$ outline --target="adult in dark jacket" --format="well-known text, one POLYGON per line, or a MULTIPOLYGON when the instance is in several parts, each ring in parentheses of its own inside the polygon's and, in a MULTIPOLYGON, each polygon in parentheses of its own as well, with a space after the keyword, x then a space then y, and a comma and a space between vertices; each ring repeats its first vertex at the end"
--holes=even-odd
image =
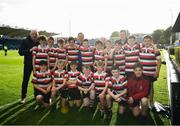
POLYGON ((21 103, 25 103, 25 101, 27 90, 29 79, 33 68, 32 63, 32 52, 35 47, 36 46, 38 45, 37 38, 39 34, 38 33, 36 30, 32 30, 29 35, 22 43, 20 47, 18 52, 20 56, 24 56, 24 66, 23 79, 22 83, 21 96, 21 103))

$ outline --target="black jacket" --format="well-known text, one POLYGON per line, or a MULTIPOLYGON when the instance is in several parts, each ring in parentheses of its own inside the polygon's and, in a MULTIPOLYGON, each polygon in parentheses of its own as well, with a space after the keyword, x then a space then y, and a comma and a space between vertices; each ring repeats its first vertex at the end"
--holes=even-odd
POLYGON ((20 47, 18 53, 20 54, 18 55, 24 56, 24 64, 28 65, 32 65, 32 53, 30 51, 31 48, 38 45, 38 43, 33 42, 30 36, 28 36, 22 43, 20 47))

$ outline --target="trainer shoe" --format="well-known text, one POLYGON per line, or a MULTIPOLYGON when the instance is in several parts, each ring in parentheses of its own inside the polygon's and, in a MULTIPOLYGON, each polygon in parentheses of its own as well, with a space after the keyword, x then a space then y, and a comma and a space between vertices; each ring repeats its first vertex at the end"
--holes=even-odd
POLYGON ((23 99, 21 99, 20 103, 23 104, 27 101, 26 100, 24 97, 23 99))

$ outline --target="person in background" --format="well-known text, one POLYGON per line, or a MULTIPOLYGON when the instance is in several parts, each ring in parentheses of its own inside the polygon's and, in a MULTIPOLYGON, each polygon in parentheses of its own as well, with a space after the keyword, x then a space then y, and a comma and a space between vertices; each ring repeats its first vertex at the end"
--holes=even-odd
POLYGON ((123 43, 122 44, 122 45, 126 44, 128 39, 127 35, 126 30, 121 30, 120 33, 120 37, 119 42, 123 43))
POLYGON ((26 99, 27 89, 30 76, 33 69, 32 60, 32 52, 37 45, 38 47, 39 42, 38 44, 37 39, 39 35, 39 34, 36 30, 31 30, 30 34, 29 34, 25 40, 23 40, 22 44, 21 44, 18 52, 20 56, 24 56, 24 64, 23 79, 21 89, 21 101, 19 102, 24 103, 25 103, 26 99))
POLYGON ((4 55, 7 56, 8 47, 6 46, 4 46, 4 55))
POLYGON ((79 32, 77 37, 77 41, 75 43, 80 46, 80 44, 81 46, 84 40, 84 34, 81 32, 79 32))

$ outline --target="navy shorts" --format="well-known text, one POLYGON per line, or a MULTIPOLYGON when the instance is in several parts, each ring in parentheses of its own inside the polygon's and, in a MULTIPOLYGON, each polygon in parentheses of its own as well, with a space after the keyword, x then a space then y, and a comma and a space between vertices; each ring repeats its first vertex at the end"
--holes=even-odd
POLYGON ((68 99, 68 89, 67 88, 63 88, 59 90, 58 93, 61 97, 62 98, 66 99, 67 97, 68 99))
POLYGON ((34 94, 35 98, 39 95, 43 96, 43 101, 47 103, 49 103, 50 95, 51 97, 51 92, 49 92, 46 94, 45 94, 42 92, 34 88, 34 94))
POLYGON ((79 90, 77 89, 79 88, 69 88, 68 91, 68 98, 70 101, 73 100, 80 100, 81 99, 81 95, 79 90))

